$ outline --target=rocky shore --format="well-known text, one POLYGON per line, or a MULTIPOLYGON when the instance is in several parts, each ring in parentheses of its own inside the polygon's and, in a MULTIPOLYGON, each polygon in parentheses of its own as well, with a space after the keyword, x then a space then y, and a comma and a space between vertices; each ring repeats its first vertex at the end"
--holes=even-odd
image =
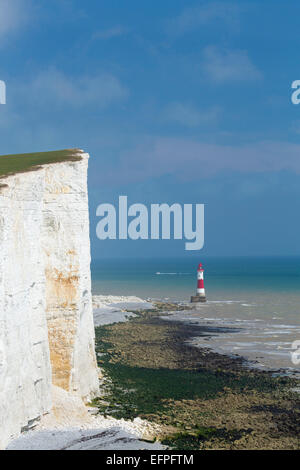
POLYGON ((104 373, 102 388, 104 394, 93 402, 101 414, 129 420, 138 416, 161 426, 160 434, 156 437, 164 444, 175 449, 298 449, 300 425, 299 395, 291 390, 297 386, 297 381, 289 377, 277 376, 267 371, 249 369, 242 357, 231 357, 213 352, 204 348, 197 348, 188 343, 191 337, 211 335, 213 329, 174 321, 170 322, 160 317, 179 309, 184 309, 188 307, 170 303, 153 302, 152 308, 134 311, 136 317, 131 317, 128 322, 96 327, 96 347, 99 365, 104 373))
POLYGON ((101 385, 101 395, 86 407, 75 397, 58 388, 53 389, 53 409, 51 414, 44 416, 36 428, 9 444, 8 449, 74 449, 78 450, 125 449, 157 449, 168 448, 182 450, 211 449, 299 449, 300 413, 299 395, 292 390, 298 385, 294 378, 274 375, 267 371, 249 369, 242 357, 231 357, 213 352, 206 348, 194 347, 190 342, 191 337, 206 337, 213 333, 212 328, 166 319, 174 312, 189 307, 165 302, 146 302, 136 297, 95 296, 93 302, 96 331, 96 349, 98 364, 102 372, 101 385))

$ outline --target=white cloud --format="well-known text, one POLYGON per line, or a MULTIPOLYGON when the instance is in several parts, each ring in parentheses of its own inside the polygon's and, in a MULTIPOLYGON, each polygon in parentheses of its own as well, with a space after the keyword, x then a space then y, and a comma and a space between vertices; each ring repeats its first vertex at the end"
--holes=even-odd
POLYGON ((191 105, 186 103, 175 102, 170 104, 163 110, 163 120, 169 121, 177 123, 187 127, 193 128, 198 127, 203 124, 215 121, 218 117, 220 113, 220 108, 216 107, 212 107, 206 110, 200 110, 191 105))
POLYGON ((116 26, 111 28, 97 31, 93 34, 92 39, 102 39, 106 40, 122 36, 127 34, 129 30, 126 28, 122 26, 116 26))
POLYGON ((42 149, 48 149, 78 147, 86 148, 87 145, 105 145, 108 150, 119 143, 116 137, 116 129, 112 130, 110 122, 105 119, 111 107, 122 105, 129 93, 118 78, 108 73, 96 73, 92 76, 73 77, 53 68, 40 72, 33 78, 24 77, 21 81, 18 77, 10 79, 9 94, 7 98, 7 104, 0 106, 0 137, 2 153, 22 153, 42 149), (103 111, 100 116, 98 111, 103 111))
POLYGON ((118 184, 125 180, 129 183, 138 182, 167 175, 172 175, 180 181, 193 181, 209 177, 224 171, 246 173, 259 172, 263 173, 285 171, 290 171, 300 174, 300 145, 286 142, 264 141, 251 144, 237 145, 224 145, 210 144, 189 139, 153 137, 143 139, 135 148, 121 154, 117 173, 114 168, 108 169, 103 176, 107 182, 118 184))
POLYGON ((258 80, 262 78, 262 74, 252 62, 248 56, 247 51, 241 50, 221 50, 214 46, 207 46, 203 52, 204 61, 202 66, 205 73, 211 80, 221 83, 228 81, 247 81, 258 80))
POLYGON ((230 2, 221 1, 223 2, 216 1, 208 3, 204 2, 200 6, 194 7, 189 7, 185 9, 177 16, 167 21, 166 26, 166 31, 171 35, 179 36, 193 31, 212 22, 219 21, 223 27, 223 25, 229 26, 232 31, 239 28, 240 7, 230 2))
POLYGON ((18 31, 22 25, 26 22, 28 13, 28 9, 30 5, 30 1, 20 0, 0 0, 0 39, 4 40, 3 39, 11 33, 18 31))
POLYGON ((113 75, 106 73, 100 73, 93 76, 72 77, 66 75, 55 68, 51 68, 38 74, 29 85, 20 90, 21 94, 26 94, 28 99, 36 104, 43 105, 49 102, 52 107, 56 105, 66 105, 76 107, 84 107, 94 105, 100 108, 105 108, 114 102, 118 102, 127 98, 128 92, 127 88, 123 86, 118 78, 113 75))

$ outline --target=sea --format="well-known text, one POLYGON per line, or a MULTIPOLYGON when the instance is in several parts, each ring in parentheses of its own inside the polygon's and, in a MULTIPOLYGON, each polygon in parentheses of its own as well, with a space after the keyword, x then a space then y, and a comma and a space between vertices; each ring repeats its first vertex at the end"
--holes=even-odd
POLYGON ((94 260, 91 265, 93 294, 133 295, 146 299, 170 301, 181 303, 189 303, 190 297, 196 293, 197 275, 197 267, 200 261, 204 268, 204 279, 207 302, 193 306, 192 310, 174 311, 168 320, 177 320, 205 326, 206 330, 212 332, 208 336, 194 337, 191 341, 195 346, 209 348, 222 354, 244 357, 249 366, 272 370, 281 373, 285 371, 300 378, 300 257, 219 257, 188 257, 167 259, 112 259, 94 260))

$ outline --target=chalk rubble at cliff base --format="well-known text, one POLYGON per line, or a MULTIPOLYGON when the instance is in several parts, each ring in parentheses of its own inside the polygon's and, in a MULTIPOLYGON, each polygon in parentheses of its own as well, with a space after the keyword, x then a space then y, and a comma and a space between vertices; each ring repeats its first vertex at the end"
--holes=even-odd
MULTIPOLYGON (((151 440, 161 434, 161 426, 136 417, 133 421, 120 420, 110 417, 105 418, 99 415, 94 415, 95 409, 86 407, 80 397, 55 386, 52 386, 52 408, 50 412, 42 417, 33 430, 23 433, 19 438, 15 439, 8 445, 7 450, 58 450, 62 449, 75 450, 103 450, 107 449, 120 450, 132 450, 145 449, 156 450, 165 448, 159 443, 152 443, 144 442, 143 439, 151 440)), ((153 304, 135 296, 93 295, 94 316, 96 327, 98 317, 98 324, 108 324, 117 321, 126 321, 126 317, 131 313, 124 310, 131 309, 151 308, 153 304)))
POLYGON ((94 326, 99 326, 119 322, 123 322, 130 318, 136 315, 129 310, 137 310, 154 308, 151 302, 147 301, 135 296, 125 296, 103 295, 93 295, 93 304, 94 326))
POLYGON ((106 449, 161 449, 164 447, 157 443, 152 444, 141 441, 141 439, 152 439, 160 433, 160 427, 139 418, 137 418, 132 421, 119 420, 112 418, 105 418, 101 416, 95 416, 89 412, 88 407, 84 405, 80 397, 78 397, 58 387, 52 386, 52 401, 53 405, 50 413, 42 417, 39 423, 34 430, 25 433, 13 441, 8 445, 7 450, 60 450, 67 449, 82 450, 93 449, 97 450, 106 449))

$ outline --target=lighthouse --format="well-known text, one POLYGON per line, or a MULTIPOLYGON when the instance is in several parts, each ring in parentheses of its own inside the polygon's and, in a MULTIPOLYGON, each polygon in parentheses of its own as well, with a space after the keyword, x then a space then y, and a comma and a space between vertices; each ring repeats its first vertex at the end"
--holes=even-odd
POLYGON ((204 270, 202 264, 203 263, 200 263, 197 270, 197 292, 195 296, 191 296, 191 302, 206 302, 205 290, 204 285, 204 270))

